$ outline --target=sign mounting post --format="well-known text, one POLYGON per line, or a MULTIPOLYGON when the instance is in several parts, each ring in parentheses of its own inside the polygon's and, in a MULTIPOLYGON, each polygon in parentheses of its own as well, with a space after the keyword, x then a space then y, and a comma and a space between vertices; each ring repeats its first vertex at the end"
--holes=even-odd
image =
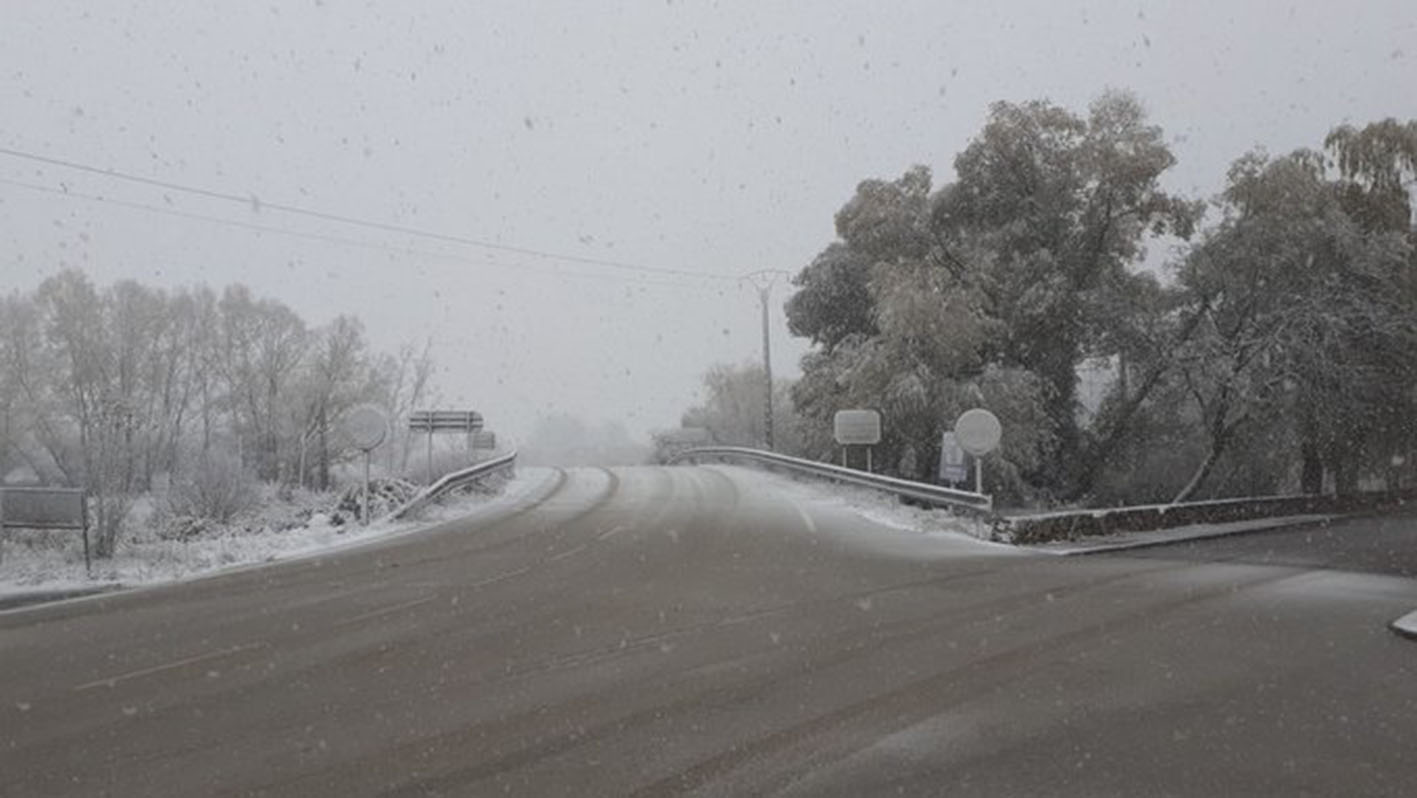
POLYGON ((363 488, 361 500, 361 523, 368 526, 370 513, 370 466, 372 451, 384 442, 388 429, 388 418, 382 410, 372 405, 360 405, 350 410, 343 422, 344 430, 356 448, 362 450, 364 463, 363 488))
POLYGON ((954 427, 954 435, 960 448, 974 457, 975 471, 975 492, 982 495, 982 457, 998 447, 1002 434, 1002 427, 997 417, 991 412, 982 408, 976 408, 964 412, 957 420, 954 427))
POLYGON ((432 445, 434 432, 457 432, 465 434, 471 444, 473 434, 482 430, 484 425, 483 417, 480 413, 471 410, 457 411, 424 411, 413 411, 409 418, 409 427, 410 431, 427 433, 426 463, 426 472, 428 484, 433 483, 433 468, 432 445))
POLYGON ((843 467, 847 465, 849 447, 853 445, 867 446, 867 472, 873 469, 871 446, 878 445, 881 439, 881 417, 878 411, 870 409, 839 410, 834 417, 834 436, 837 443, 842 446, 843 467))

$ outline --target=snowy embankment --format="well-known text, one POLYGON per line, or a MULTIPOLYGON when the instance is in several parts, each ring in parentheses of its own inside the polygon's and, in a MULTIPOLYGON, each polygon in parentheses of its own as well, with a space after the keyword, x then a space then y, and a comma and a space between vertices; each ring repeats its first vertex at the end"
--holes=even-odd
POLYGON ((514 502, 546 485, 554 472, 540 468, 519 468, 515 477, 505 481, 494 491, 476 492, 448 498, 408 520, 378 521, 364 527, 357 522, 335 525, 325 510, 333 496, 314 494, 284 499, 271 496, 256 510, 226 526, 215 526, 186 541, 161 539, 153 513, 147 506, 139 505, 127 524, 132 531, 123 537, 113 558, 93 560, 92 575, 86 573, 80 534, 71 531, 0 535, 0 602, 18 603, 26 594, 53 594, 174 582, 235 568, 311 555, 407 533, 438 523, 514 502))
MULTIPOLYGON (((1072 555, 1117 551, 1290 527, 1331 522, 1336 516, 1323 514, 1304 514, 1216 523, 1202 523, 1142 532, 1124 531, 1080 539, 1035 543, 1011 543, 1000 540, 989 522, 968 516, 957 515, 947 509, 921 507, 904 504, 893 495, 869 489, 777 474, 754 471, 754 480, 771 482, 773 490, 802 505, 826 511, 849 512, 883 527, 915 533, 939 541, 971 542, 979 546, 1062 555, 1072 555)), ((1079 511, 1065 511, 1060 513, 1028 515, 1028 519, 1077 515, 1079 511)), ((1106 513, 1117 511, 1113 508, 1086 512, 1106 513)))
POLYGON ((1223 523, 1195 524, 1165 529, 1135 532, 1120 532, 1077 540, 1066 540, 1027 545, 1032 549, 1067 556, 1143 548, 1286 528, 1329 523, 1337 516, 1310 514, 1284 516, 1223 523))
POLYGON ((1417 640, 1417 610, 1415 610, 1391 623, 1391 627, 1395 632, 1404 637, 1417 640))
MULTIPOLYGON (((1016 548, 989 541, 989 526, 981 520, 955 514, 948 509, 919 507, 904 504, 894 495, 869 489, 806 478, 794 478, 782 474, 743 469, 752 475, 752 483, 769 485, 773 492, 792 501, 805 516, 819 514, 850 514, 871 522, 869 526, 852 527, 860 542, 897 543, 885 539, 892 530, 938 544, 953 544, 952 549, 977 551, 990 550, 996 553, 1016 548)), ((736 468, 731 466, 715 466, 723 469, 736 468)))

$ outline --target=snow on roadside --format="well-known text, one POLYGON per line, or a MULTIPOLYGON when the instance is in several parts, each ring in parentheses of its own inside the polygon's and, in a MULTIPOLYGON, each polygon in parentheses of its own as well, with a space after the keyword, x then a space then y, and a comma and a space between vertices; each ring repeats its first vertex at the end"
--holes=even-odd
POLYGON ((1058 541, 1029 545, 1030 549, 1062 555, 1071 555, 1117 551, 1262 531, 1309 524, 1326 523, 1335 517, 1327 515, 1295 515, 1221 523, 1195 524, 1164 529, 1134 532, 1123 532, 1068 541, 1058 541))
MULTIPOLYGON (((102 586, 136 586, 178 581, 237 567, 289 559, 407 533, 488 507, 513 502, 545 484, 552 471, 541 468, 519 468, 496 494, 473 493, 449 499, 424 511, 419 518, 393 522, 383 521, 364 526, 355 523, 333 526, 326 513, 314 512, 303 525, 283 529, 269 519, 275 514, 259 508, 253 515, 259 522, 252 531, 237 524, 190 541, 162 540, 146 528, 120 544, 118 552, 110 559, 94 561, 92 578, 85 574, 82 543, 78 533, 47 533, 40 545, 27 545, 0 537, 0 596, 87 589, 102 586)), ((151 512, 139 511, 134 519, 140 523, 151 519, 151 512)))
POLYGON ((1414 611, 1392 622, 1391 626, 1394 631, 1403 636, 1408 638, 1417 639, 1417 610, 1414 611))
POLYGON ((1326 522, 1335 517, 1327 515, 1296 515, 1212 524, 1199 524, 1140 532, 1124 532, 1075 540, 1026 545, 1017 545, 991 540, 989 525, 969 517, 955 515, 946 509, 926 508, 904 504, 889 494, 864 488, 778 474, 754 471, 754 481, 772 480, 774 491, 797 501, 805 501, 853 513, 879 525, 939 539, 966 539, 974 544, 1019 552, 1039 552, 1065 556, 1128 549, 1326 522))
POLYGON ((852 513, 881 526, 931 537, 951 539, 967 538, 971 543, 994 545, 988 541, 989 527, 971 518, 956 515, 946 509, 926 508, 904 504, 897 497, 882 492, 854 486, 807 479, 798 480, 784 475, 754 472, 754 480, 773 480, 774 490, 793 499, 852 513))

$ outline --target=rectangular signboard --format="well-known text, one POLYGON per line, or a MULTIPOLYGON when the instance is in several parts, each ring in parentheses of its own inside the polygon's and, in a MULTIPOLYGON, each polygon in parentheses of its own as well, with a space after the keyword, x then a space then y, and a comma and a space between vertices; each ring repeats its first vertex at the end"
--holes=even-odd
POLYGON ((952 431, 945 431, 942 437, 939 465, 939 478, 942 482, 951 483, 962 483, 968 478, 968 469, 965 451, 959 445, 952 431))
POLYGON ((446 431, 451 432, 474 432, 483 429, 483 416, 475 411, 414 411, 409 418, 409 429, 413 431, 436 432, 446 431))
POLYGON ((472 445, 474 449, 496 450, 497 445, 496 436, 494 432, 482 430, 473 433, 472 438, 472 445))
POLYGON ((880 415, 876 410, 863 409, 859 410, 841 410, 834 415, 834 438, 839 445, 877 445, 881 439, 881 424, 880 415))
POLYGON ((0 526, 16 528, 47 529, 83 529, 86 525, 86 508, 84 491, 80 489, 7 487, 0 490, 0 526))
POLYGON ((86 491, 75 488, 16 487, 0 487, 0 528, 82 530, 86 571, 90 568, 90 551, 87 518, 86 491))

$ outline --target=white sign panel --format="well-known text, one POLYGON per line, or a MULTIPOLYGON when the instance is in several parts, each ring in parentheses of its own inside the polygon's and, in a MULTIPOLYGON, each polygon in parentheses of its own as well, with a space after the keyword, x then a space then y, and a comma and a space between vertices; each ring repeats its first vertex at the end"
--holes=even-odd
POLYGON ((880 414, 874 410, 841 410, 834 415, 834 438, 839 445, 877 445, 881 438, 881 429, 880 414))
POLYGON ((383 411, 373 405, 362 405, 351 409, 345 417, 342 425, 345 433, 356 448, 366 451, 374 449, 381 444, 387 435, 388 421, 383 411))
POLYGON ((965 450, 959 445, 954 432, 949 431, 943 432, 939 464, 939 478, 942 482, 955 483, 962 483, 968 478, 968 471, 965 450))
POLYGON ((1002 432, 1002 427, 997 417, 989 411, 981 408, 976 408, 963 412, 956 422, 954 432, 958 443, 967 453, 977 456, 983 456, 994 450, 1000 443, 1002 432))

